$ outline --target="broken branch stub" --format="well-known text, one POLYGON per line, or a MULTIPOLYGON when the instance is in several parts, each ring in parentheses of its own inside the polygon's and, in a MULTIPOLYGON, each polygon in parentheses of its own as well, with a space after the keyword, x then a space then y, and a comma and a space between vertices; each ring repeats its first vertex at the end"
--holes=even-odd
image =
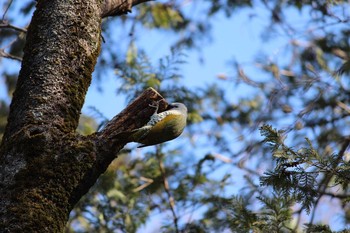
POLYGON ((122 132, 129 131, 139 128, 145 125, 150 119, 155 110, 151 105, 154 105, 155 102, 159 102, 159 108, 158 112, 162 112, 167 108, 168 104, 165 100, 156 90, 152 88, 148 88, 139 96, 126 107, 122 112, 117 115, 110 121, 107 124, 100 132, 100 138, 112 138, 118 134, 122 132))

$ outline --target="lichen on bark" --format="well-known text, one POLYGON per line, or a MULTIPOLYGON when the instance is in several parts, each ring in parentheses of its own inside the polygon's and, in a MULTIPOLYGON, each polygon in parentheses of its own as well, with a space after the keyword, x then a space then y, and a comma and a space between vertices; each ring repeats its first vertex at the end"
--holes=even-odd
POLYGON ((89 189, 115 158, 118 151, 128 142, 118 136, 118 132, 139 128, 148 121, 154 110, 150 104, 163 98, 154 89, 148 89, 117 116, 101 131, 88 136, 81 136, 76 133, 80 113, 100 50, 101 38, 101 0, 53 0, 49 1, 39 0, 28 31, 22 66, 10 109, 8 121, 0 148, 0 232, 63 232, 70 211, 78 201, 89 189))

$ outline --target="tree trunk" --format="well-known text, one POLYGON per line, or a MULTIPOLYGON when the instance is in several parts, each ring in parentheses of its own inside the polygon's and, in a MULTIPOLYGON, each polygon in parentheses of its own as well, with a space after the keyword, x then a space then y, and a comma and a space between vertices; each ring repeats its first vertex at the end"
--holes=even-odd
POLYGON ((148 106, 153 101, 163 98, 152 89, 148 90, 108 124, 101 132, 85 137, 76 133, 80 113, 100 49, 101 37, 101 20, 103 16, 122 14, 141 1, 132 2, 126 7, 120 7, 123 1, 118 1, 118 7, 109 1, 104 6, 101 0, 51 0, 49 1, 39 1, 28 30, 22 66, 11 105, 7 125, 0 148, 0 232, 62 232, 71 210, 80 198, 86 193, 115 157, 117 152, 125 145, 126 141, 118 137, 118 132, 134 129, 140 127, 147 122, 154 109, 148 106))

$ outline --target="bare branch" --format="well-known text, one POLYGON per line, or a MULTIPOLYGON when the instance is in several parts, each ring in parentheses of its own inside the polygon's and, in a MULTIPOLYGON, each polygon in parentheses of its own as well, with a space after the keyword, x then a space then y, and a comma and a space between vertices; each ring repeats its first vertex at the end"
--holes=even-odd
MULTIPOLYGON (((129 131, 143 126, 149 121, 150 117, 154 112, 154 108, 150 105, 157 101, 164 99, 156 90, 152 88, 148 88, 139 96, 131 103, 120 113, 111 120, 99 133, 99 137, 104 140, 113 138, 117 136, 120 132, 129 131)), ((159 113, 165 110, 167 106, 165 100, 160 102, 159 113)))
POLYGON ((91 136, 95 142, 97 146, 99 164, 102 166, 108 166, 112 159, 114 159, 116 154, 128 141, 127 137, 123 136, 122 132, 128 132, 141 127, 145 125, 149 120, 151 116, 154 112, 154 108, 150 106, 156 101, 162 100, 159 107, 159 112, 163 111, 167 108, 167 104, 161 95, 157 91, 152 88, 148 88, 122 111, 122 112, 117 115, 99 132, 91 136))
POLYGON ((134 189, 133 188, 133 192, 138 192, 144 189, 150 185, 154 182, 154 180, 149 178, 143 177, 141 175, 140 180, 147 182, 134 189))
POLYGON ((350 195, 342 194, 338 194, 330 192, 325 192, 321 194, 323 195, 330 196, 332 198, 344 199, 348 199, 350 196, 350 195))
MULTIPOLYGON (((333 176, 335 176, 331 173, 329 174, 325 174, 325 177, 320 181, 319 186, 317 192, 318 193, 320 194, 317 198, 314 204, 314 208, 311 216, 310 223, 313 223, 314 219, 316 215, 316 208, 322 196, 326 193, 326 189, 328 188, 333 176)), ((333 169, 340 163, 345 152, 348 147, 349 147, 350 143, 350 139, 349 137, 345 137, 340 150, 338 154, 336 159, 336 163, 333 165, 333 169)))
POLYGON ((152 0, 105 0, 102 7, 101 16, 103 18, 110 16, 116 16, 126 14, 130 12, 131 12, 131 8, 134 6, 144 2, 150 1, 152 0))
POLYGON ((20 62, 22 62, 22 58, 17 56, 15 56, 5 52, 3 49, 0 49, 0 57, 3 57, 19 61, 20 62))
POLYGON ((5 10, 2 17, 2 19, 3 21, 10 7, 13 2, 13 0, 11 0, 5 10))
POLYGON ((1 20, 0 27, 1 28, 7 28, 15 30, 23 33, 27 33, 27 30, 23 28, 18 27, 11 24, 7 21, 5 20, 1 20))
POLYGON ((163 161, 162 160, 162 155, 158 148, 156 153, 159 165, 159 167, 162 177, 164 189, 167 195, 170 208, 171 212, 172 212, 174 225, 175 229, 175 232, 178 233, 180 232, 178 228, 178 218, 175 211, 175 204, 174 197, 172 196, 168 181, 166 174, 166 172, 163 161))

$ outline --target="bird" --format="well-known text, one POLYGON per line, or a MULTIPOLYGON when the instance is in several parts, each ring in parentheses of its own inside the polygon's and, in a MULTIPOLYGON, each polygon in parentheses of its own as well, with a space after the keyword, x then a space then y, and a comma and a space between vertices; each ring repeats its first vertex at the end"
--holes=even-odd
POLYGON ((166 110, 158 114, 159 102, 157 102, 156 105, 149 105, 155 108, 155 111, 147 124, 140 128, 133 130, 129 133, 128 140, 134 142, 141 143, 138 148, 150 146, 158 144, 175 139, 176 138, 181 135, 183 131, 186 126, 187 116, 187 108, 184 104, 180 103, 173 103, 169 104, 166 110))

